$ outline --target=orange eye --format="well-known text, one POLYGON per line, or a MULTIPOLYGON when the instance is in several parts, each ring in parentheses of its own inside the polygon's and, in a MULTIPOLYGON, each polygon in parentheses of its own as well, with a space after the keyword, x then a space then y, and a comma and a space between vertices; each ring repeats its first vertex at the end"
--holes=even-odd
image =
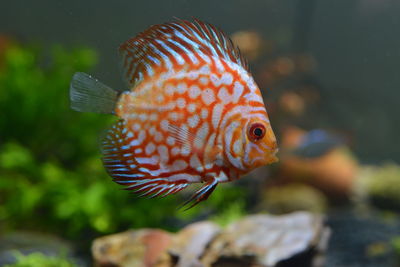
POLYGON ((266 133, 265 127, 263 124, 259 123, 255 123, 251 125, 249 129, 249 133, 248 134, 251 141, 255 142, 261 139, 265 136, 265 131, 266 133))

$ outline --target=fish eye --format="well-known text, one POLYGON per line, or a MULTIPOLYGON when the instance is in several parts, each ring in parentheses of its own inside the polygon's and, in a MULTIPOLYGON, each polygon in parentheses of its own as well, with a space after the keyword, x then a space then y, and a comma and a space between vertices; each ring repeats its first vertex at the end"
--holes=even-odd
POLYGON ((249 127, 249 131, 248 134, 251 141, 255 142, 263 138, 265 135, 266 130, 264 125, 260 123, 254 123, 249 127))

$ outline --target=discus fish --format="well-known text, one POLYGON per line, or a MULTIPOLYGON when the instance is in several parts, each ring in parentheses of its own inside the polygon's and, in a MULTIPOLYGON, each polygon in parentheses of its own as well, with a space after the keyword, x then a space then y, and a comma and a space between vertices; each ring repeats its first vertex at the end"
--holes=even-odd
POLYGON ((192 183, 205 183, 184 205, 191 203, 191 207, 208 198, 219 183, 233 181, 257 167, 276 162, 277 144, 260 91, 249 72, 248 65, 239 50, 225 34, 212 25, 196 20, 192 22, 181 20, 153 26, 122 44, 119 49, 125 76, 130 90, 114 90, 85 73, 77 73, 73 76, 70 89, 71 108, 78 111, 114 114, 120 118, 111 129, 102 142, 103 164, 114 181, 144 196, 154 197, 170 195, 182 190, 192 183))

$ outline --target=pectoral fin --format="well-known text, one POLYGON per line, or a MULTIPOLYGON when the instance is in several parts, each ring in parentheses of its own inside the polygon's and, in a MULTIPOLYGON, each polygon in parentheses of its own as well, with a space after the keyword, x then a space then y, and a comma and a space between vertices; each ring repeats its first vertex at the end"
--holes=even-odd
POLYGON ((208 198, 215 189, 218 184, 218 183, 217 179, 213 178, 213 179, 207 182, 188 200, 184 203, 183 204, 180 208, 182 208, 189 204, 189 203, 194 202, 188 207, 184 209, 187 210, 195 206, 201 202, 208 199, 208 198))

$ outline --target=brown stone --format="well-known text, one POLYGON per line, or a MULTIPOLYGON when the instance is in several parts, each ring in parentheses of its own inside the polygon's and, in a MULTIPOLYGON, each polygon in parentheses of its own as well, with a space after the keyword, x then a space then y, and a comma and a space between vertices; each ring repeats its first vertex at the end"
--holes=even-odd
POLYGON ((209 244, 214 238, 221 230, 219 226, 211 222, 205 221, 195 223, 188 226, 183 229, 174 236, 173 241, 169 250, 169 253, 174 256, 178 259, 176 267, 201 267, 205 266, 200 262, 200 258, 204 253, 206 248, 209 244))
POLYGON ((323 217, 305 212, 298 212, 282 216, 258 215, 248 216, 241 220, 232 224, 220 235, 212 242, 203 259, 205 266, 225 266, 221 263, 226 262, 227 266, 237 266, 228 263, 241 262, 243 266, 275 266, 280 262, 300 254, 309 250, 315 250, 315 256, 320 245, 321 240, 326 243, 329 232, 323 225, 323 217))
POLYGON ((352 155, 349 149, 344 145, 337 146, 317 157, 310 158, 302 157, 289 152, 297 148, 298 148, 307 132, 301 129, 294 127, 287 127, 282 134, 281 149, 288 152, 280 154, 280 163, 278 176, 280 181, 286 183, 299 182, 308 184, 313 186, 324 192, 328 196, 334 199, 343 200, 352 193, 359 170, 359 165, 357 161, 352 155))
POLYGON ((323 217, 306 212, 298 212, 281 216, 261 215, 263 214, 248 216, 233 223, 223 230, 212 222, 205 221, 192 224, 186 227, 176 234, 170 234, 161 230, 146 229, 126 232, 100 238, 94 241, 92 251, 96 266, 147 267, 259 267, 286 266, 322 266, 323 260, 321 256, 326 249, 326 245, 329 235, 329 229, 323 225, 323 217))
POLYGON ((131 266, 144 267, 154 266, 160 256, 171 243, 171 234, 162 230, 154 229, 141 229, 143 230, 130 231, 103 237, 95 240, 92 246, 92 253, 97 267, 98 266, 112 266, 127 267, 131 266))

